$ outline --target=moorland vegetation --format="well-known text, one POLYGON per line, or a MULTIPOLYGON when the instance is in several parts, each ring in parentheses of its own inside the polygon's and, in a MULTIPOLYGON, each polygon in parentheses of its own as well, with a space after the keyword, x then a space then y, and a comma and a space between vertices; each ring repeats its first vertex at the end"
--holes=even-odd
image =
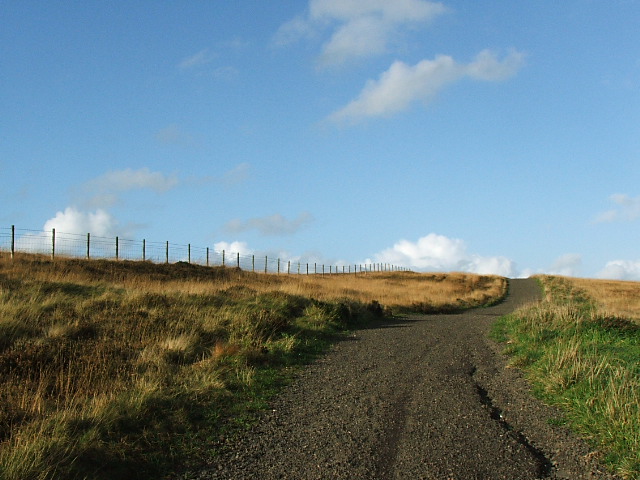
POLYGON ((256 274, 231 268, 142 262, 65 259, 22 254, 13 259, 0 255, 0 476, 3 480, 169 478, 172 473, 209 458, 217 441, 250 424, 271 395, 287 383, 292 374, 352 329, 391 314, 409 311, 448 312, 497 302, 504 296, 508 284, 504 278, 466 274, 370 273, 354 275, 278 275, 256 274))

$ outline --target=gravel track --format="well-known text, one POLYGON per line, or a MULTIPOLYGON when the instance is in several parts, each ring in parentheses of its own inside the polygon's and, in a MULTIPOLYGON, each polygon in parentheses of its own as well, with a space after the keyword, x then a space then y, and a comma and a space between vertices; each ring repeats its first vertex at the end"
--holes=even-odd
POLYGON ((510 280, 510 291, 505 301, 496 306, 450 315, 409 315, 378 323, 354 333, 307 369, 271 403, 271 407, 251 430, 228 446, 203 470, 185 475, 184 479, 208 480, 221 479, 380 479, 435 479, 439 480, 490 479, 615 479, 600 471, 587 446, 564 428, 550 425, 548 420, 557 417, 557 412, 532 398, 519 370, 507 368, 499 347, 486 337, 491 323, 524 303, 537 300, 541 294, 535 280, 510 280))

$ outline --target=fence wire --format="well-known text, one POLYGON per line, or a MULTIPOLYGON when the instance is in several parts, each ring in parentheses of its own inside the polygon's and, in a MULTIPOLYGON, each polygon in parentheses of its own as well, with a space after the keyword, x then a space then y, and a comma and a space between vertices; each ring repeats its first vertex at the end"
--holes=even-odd
POLYGON ((298 260, 274 258, 267 255, 251 254, 222 250, 218 251, 213 248, 156 241, 124 239, 117 237, 108 237, 60 232, 53 230, 49 232, 25 229, 17 229, 12 227, 0 227, 0 255, 23 253, 75 258, 144 261, 156 263, 170 263, 185 262, 205 266, 223 266, 261 273, 294 274, 306 275, 317 274, 353 274, 386 271, 401 271, 405 268, 383 263, 326 265, 326 264, 302 262, 298 260))

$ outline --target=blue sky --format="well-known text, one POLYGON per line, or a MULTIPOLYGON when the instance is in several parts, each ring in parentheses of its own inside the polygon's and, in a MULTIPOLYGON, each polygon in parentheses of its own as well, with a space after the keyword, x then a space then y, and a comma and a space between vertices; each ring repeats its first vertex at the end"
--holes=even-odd
POLYGON ((334 263, 386 262, 424 271, 469 271, 516 276, 544 273, 640 280, 640 2, 633 0, 569 0, 554 2, 384 0, 172 1, 101 2, 0 0, 0 225, 172 242, 252 253, 274 253, 285 259, 334 263))

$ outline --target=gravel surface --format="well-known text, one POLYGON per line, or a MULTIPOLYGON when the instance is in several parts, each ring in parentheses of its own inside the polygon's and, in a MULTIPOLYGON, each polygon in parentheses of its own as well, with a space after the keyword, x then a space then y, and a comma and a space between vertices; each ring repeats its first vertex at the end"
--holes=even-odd
POLYGON ((435 479, 439 480, 490 479, 615 479, 601 472, 587 446, 563 428, 549 424, 549 420, 558 416, 557 411, 534 400, 518 369, 506 368, 506 360, 500 353, 500 347, 486 337, 492 321, 524 303, 537 300, 540 294, 535 280, 510 280, 510 294, 502 304, 453 315, 409 315, 378 323, 353 334, 308 368, 274 400, 257 425, 240 438, 233 441, 203 470, 186 474, 184 480, 243 479, 435 479))

